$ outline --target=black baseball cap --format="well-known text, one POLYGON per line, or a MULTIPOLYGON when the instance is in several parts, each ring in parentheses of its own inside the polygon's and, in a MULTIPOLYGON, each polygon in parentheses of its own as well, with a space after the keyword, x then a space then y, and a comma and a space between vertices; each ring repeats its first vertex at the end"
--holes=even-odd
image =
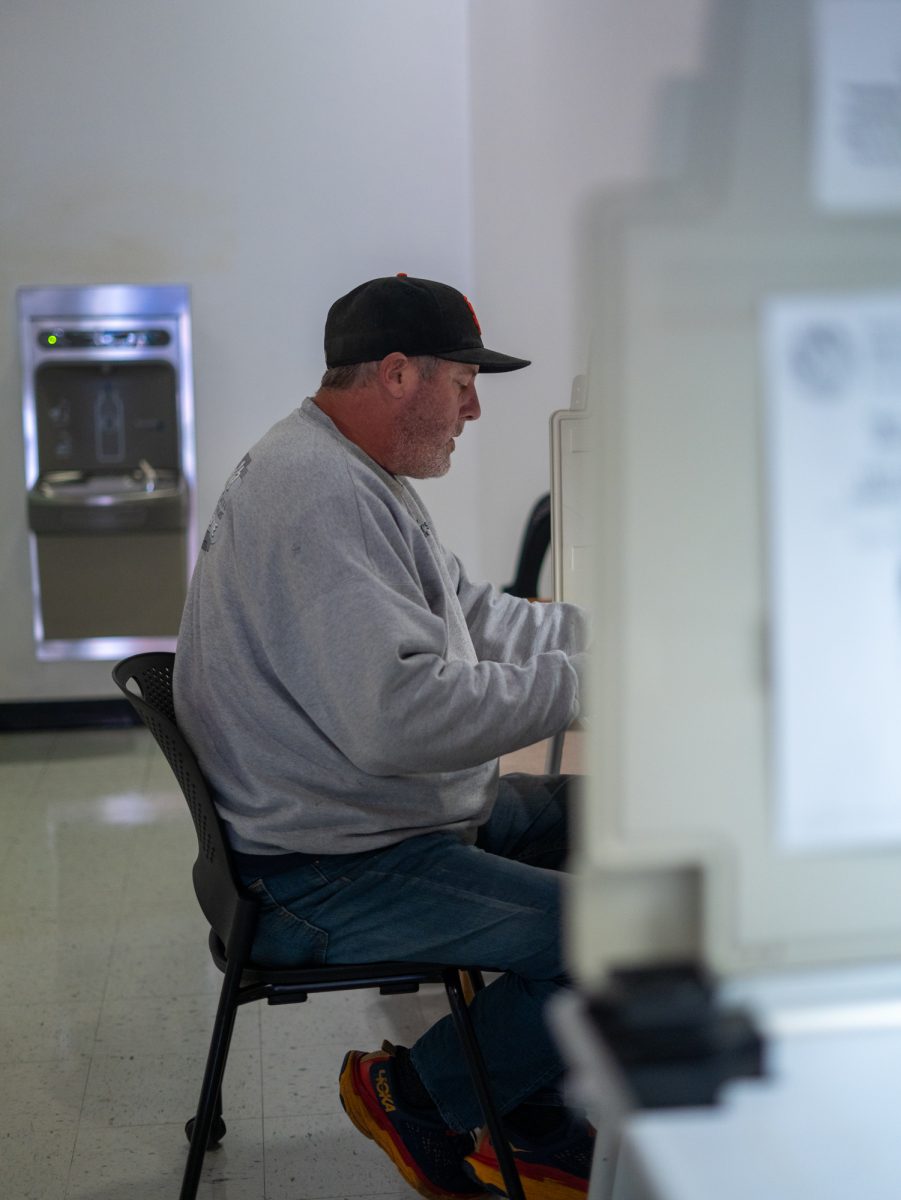
POLYGON ((461 292, 443 283, 400 275, 375 279, 358 286, 331 306, 325 325, 325 357, 328 368, 380 360, 395 350, 411 356, 430 356, 479 366, 482 373, 513 371, 530 365, 529 361, 486 349, 483 345, 479 323, 471 303, 461 292))

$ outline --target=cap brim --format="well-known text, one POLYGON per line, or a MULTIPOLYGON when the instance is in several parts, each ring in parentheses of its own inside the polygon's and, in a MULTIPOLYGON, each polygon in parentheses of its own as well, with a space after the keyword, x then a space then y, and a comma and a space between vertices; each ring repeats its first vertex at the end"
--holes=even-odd
POLYGON ((530 360, 525 360, 483 348, 474 348, 435 355, 439 358, 479 366, 481 373, 496 373, 514 371, 531 365, 530 360))

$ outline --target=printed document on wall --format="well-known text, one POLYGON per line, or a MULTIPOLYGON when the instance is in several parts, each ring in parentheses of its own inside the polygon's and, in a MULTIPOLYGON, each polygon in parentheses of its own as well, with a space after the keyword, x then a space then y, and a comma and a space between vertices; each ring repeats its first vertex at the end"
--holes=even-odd
POLYGON ((767 456, 774 783, 779 841, 788 850, 826 850, 901 841, 901 293, 772 297, 762 315, 764 378, 767 395, 767 456))
POLYGON ((858 213, 901 210, 901 0, 819 0, 814 12, 813 117, 812 163, 814 200, 825 209, 858 213))

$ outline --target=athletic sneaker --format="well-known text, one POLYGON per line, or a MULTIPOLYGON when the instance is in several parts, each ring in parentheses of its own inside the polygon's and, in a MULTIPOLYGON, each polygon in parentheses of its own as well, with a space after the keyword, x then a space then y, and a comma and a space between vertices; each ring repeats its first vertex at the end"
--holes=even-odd
POLYGON ((376 1142, 388 1156, 409 1184, 428 1200, 448 1200, 455 1197, 468 1198, 483 1193, 484 1187, 472 1182, 463 1169, 463 1159, 473 1148, 473 1135, 452 1131, 435 1111, 403 1107, 398 1096, 394 1048, 386 1041, 381 1052, 368 1053, 351 1050, 345 1057, 339 1077, 339 1095, 344 1110, 359 1131, 376 1142))
MULTIPOLYGON (((588 1123, 571 1120, 563 1123, 557 1132, 537 1138, 527 1138, 511 1130, 511 1148, 526 1200, 583 1200, 587 1192, 595 1139, 588 1123)), ((502 1195, 506 1194, 497 1156, 487 1129, 480 1134, 473 1152, 465 1158, 465 1169, 470 1177, 486 1190, 502 1195)))

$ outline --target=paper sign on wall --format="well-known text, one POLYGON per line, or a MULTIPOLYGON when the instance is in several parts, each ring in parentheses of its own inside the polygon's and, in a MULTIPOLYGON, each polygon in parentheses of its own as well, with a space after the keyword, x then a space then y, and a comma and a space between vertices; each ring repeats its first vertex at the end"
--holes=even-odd
POLYGON ((814 11, 813 195, 817 205, 830 210, 866 212, 901 210, 901 2, 897 0, 820 0, 814 11))
POLYGON ((775 298, 766 305, 763 317, 763 348, 767 397, 774 760, 779 839, 789 849, 813 849, 901 840, 901 292, 892 294, 775 298))

